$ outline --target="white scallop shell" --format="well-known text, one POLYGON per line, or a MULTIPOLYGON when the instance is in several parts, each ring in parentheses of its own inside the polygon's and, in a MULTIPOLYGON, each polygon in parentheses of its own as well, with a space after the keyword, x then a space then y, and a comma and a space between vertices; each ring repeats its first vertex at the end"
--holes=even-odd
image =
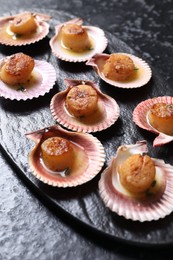
POLYGON ((35 17, 37 21, 38 27, 36 31, 36 32, 33 33, 28 35, 25 35, 18 37, 10 30, 10 21, 12 21, 16 16, 16 15, 5 17, 0 19, 0 43, 9 46, 20 46, 32 44, 37 42, 43 39, 48 34, 49 30, 49 24, 45 21, 48 21, 51 17, 45 14, 38 13, 34 13, 35 17))
POLYGON ((147 63, 143 60, 142 59, 131 54, 125 53, 116 53, 119 54, 123 54, 129 56, 133 61, 138 70, 137 69, 138 76, 134 79, 130 81, 123 81, 125 82, 111 80, 105 77, 103 73, 102 74, 103 67, 106 61, 110 56, 111 55, 107 54, 101 53, 102 54, 97 54, 91 58, 91 59, 86 62, 86 65, 92 66, 96 71, 102 80, 103 80, 109 84, 114 86, 116 87, 128 89, 138 88, 143 86, 147 84, 149 81, 152 75, 152 73, 151 69, 147 63))
POLYGON ((71 130, 81 132, 95 132, 103 130, 109 127, 114 123, 116 122, 119 116, 120 112, 119 106, 115 100, 107 95, 103 94, 97 87, 95 83, 90 81, 74 80, 70 79, 66 79, 65 82, 67 86, 67 89, 54 95, 51 101, 50 106, 51 112, 55 120, 60 124, 71 130), (81 118, 73 116, 68 112, 65 106, 65 100, 66 96, 70 89, 74 86, 78 85, 80 84, 86 84, 92 86, 96 91, 98 95, 99 113, 96 113, 87 117, 81 117, 81 118))
POLYGON ((156 168, 156 174, 157 178, 161 183, 161 189, 158 195, 153 202, 153 200, 141 201, 137 200, 132 197, 128 196, 128 191, 124 192, 123 188, 119 181, 117 169, 117 166, 131 154, 138 153, 143 153, 147 152, 146 141, 141 141, 134 145, 124 145, 119 147, 115 156, 109 165, 104 171, 101 175, 101 178, 99 182, 99 193, 104 203, 110 210, 127 219, 130 219, 134 221, 140 221, 140 222, 156 220, 163 218, 168 215, 173 211, 173 168, 170 164, 165 164, 163 160, 160 160, 152 158, 155 164, 156 168))
POLYGON ((63 47, 62 42, 61 44, 61 39, 60 35, 61 29, 64 24, 72 22, 77 24, 82 25, 83 21, 79 18, 77 18, 56 26, 55 29, 55 35, 51 38, 50 42, 50 46, 54 55, 58 58, 65 61, 72 62, 84 62, 91 58, 91 57, 97 53, 100 53, 104 51, 107 46, 108 42, 107 38, 106 38, 103 30, 97 27, 91 26, 83 26, 86 30, 93 43, 93 48, 90 50, 81 53, 77 53, 67 49, 63 47))
POLYGON ((154 97, 154 98, 143 101, 137 105, 133 112, 133 121, 140 127, 144 129, 152 132, 158 134, 153 143, 153 146, 156 147, 170 142, 173 141, 173 136, 167 135, 163 133, 158 131, 158 130, 151 126, 148 120, 147 113, 148 115, 148 112, 154 104, 158 103, 162 103, 173 104, 173 97, 169 96, 163 96, 159 97, 154 97))
MULTIPOLYGON (((55 83, 56 79, 56 73, 54 67, 49 63, 45 61, 39 60, 35 60, 35 64, 32 74, 31 72, 31 77, 30 81, 26 82, 26 83, 19 86, 18 85, 14 86, 11 86, 6 84, 2 81, 0 79, 0 96, 6 98, 13 100, 25 100, 35 98, 42 96, 46 93, 48 93, 55 83)), ((3 59, 1 59, 0 61, 1 63, 3 59)))
POLYGON ((65 130, 58 125, 54 125, 43 129, 41 129, 35 132, 26 134, 27 137, 32 140, 35 141, 36 145, 30 153, 29 156, 29 164, 31 168, 33 175, 41 181, 49 185, 59 187, 72 187, 80 185, 89 181, 95 177, 101 170, 105 160, 105 154, 104 149, 100 141, 95 137, 89 134, 81 133, 70 132, 65 130), (52 136, 57 136, 65 138, 74 144, 77 150, 75 157, 78 161, 75 166, 71 169, 70 174, 63 176, 59 173, 50 171, 46 168, 44 166, 41 160, 40 147, 41 144, 46 137, 48 138, 52 136), (80 155, 83 156, 81 161, 80 155))

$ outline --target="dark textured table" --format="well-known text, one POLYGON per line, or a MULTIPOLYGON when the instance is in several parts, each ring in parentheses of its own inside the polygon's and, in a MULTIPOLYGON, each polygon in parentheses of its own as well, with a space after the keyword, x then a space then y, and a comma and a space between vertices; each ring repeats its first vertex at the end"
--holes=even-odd
MULTIPOLYGON (((37 259, 41 260, 62 259, 129 259, 167 259, 171 259, 171 251, 168 247, 150 249, 135 246, 131 247, 121 243, 111 241, 90 231, 83 230, 65 214, 61 212, 55 214, 53 209, 47 205, 40 199, 36 195, 9 164, 2 154, 0 154, 1 175, 0 182, 0 259, 4 260, 9 259, 22 259, 26 260, 37 259)), ((154 67, 171 88, 173 78, 172 74, 173 60, 173 36, 172 32, 173 16, 173 4, 171 0, 156 1, 154 0, 147 1, 141 0, 128 1, 124 0, 103 1, 99 0, 93 1, 85 0, 87 1, 77 0, 70 1, 50 0, 33 1, 27 0, 23 1, 15 0, 11 3, 11 0, 1 0, 0 16, 12 10, 32 8, 48 9, 60 11, 61 10, 82 18, 92 25, 98 26, 111 33, 124 42, 137 52, 141 56, 154 66, 154 67)))

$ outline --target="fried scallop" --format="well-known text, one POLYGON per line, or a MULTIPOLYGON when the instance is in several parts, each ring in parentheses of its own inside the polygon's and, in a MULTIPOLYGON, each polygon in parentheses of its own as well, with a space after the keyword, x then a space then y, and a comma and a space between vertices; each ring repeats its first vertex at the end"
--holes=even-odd
POLYGON ((135 65, 132 59, 128 56, 124 54, 118 53, 114 53, 110 55, 110 56, 106 61, 103 67, 103 71, 101 72, 105 75, 104 76, 111 80, 119 81, 123 81, 126 80, 132 76, 135 72, 135 65))
POLYGON ((57 122, 65 127, 74 131, 81 132, 94 132, 101 131, 108 128, 118 120, 120 112, 119 106, 115 100, 109 96, 102 93, 96 83, 91 81, 87 81, 76 79, 65 79, 66 89, 54 95, 50 103, 50 109, 52 114, 54 118, 57 122))
POLYGON ((84 26, 82 18, 76 18, 62 23, 55 26, 55 34, 50 40, 50 46, 53 53, 57 58, 69 62, 85 62, 97 53, 102 53, 105 49, 108 43, 108 41, 103 30, 100 28, 93 26, 84 26))
POLYGON ((87 30, 81 25, 73 23, 68 23, 64 25, 61 30, 61 40, 64 46, 69 49, 75 52, 83 52, 90 49, 92 45, 90 40, 88 36, 87 30))
POLYGON ((33 58, 23 53, 17 53, 15 54, 10 56, 3 60, 0 70, 0 77, 3 82, 9 85, 14 85, 24 83, 28 80, 34 68, 34 65, 35 63, 33 58))
POLYGON ((173 97, 169 96, 158 96, 160 97, 155 97, 141 102, 136 106, 133 112, 133 120, 135 124, 142 128, 146 130, 154 133, 158 135, 154 140, 153 142, 153 146, 155 147, 163 145, 173 141, 173 108, 173 97))
POLYGON ((167 164, 162 160, 151 157, 148 154, 147 142, 144 139, 143 141, 139 141, 135 144, 125 145, 121 145, 117 150, 115 155, 102 173, 99 183, 99 193, 106 207, 107 207, 112 211, 125 218, 140 222, 156 220, 163 218, 168 215, 173 211, 173 166, 167 164))
POLYGON ((168 135, 173 135, 173 104, 161 103, 155 103, 148 112, 148 118, 151 125, 160 132, 162 132, 168 135))
POLYGON ((142 156, 141 154, 133 154, 120 165, 118 169, 120 177, 121 184, 129 191, 134 193, 139 192, 143 192, 150 188, 154 181, 155 177, 155 172, 156 172, 154 163, 151 158, 147 155, 142 156))
POLYGON ((86 65, 92 66, 95 71, 97 72, 101 79, 112 86, 127 89, 132 89, 141 87, 147 84, 151 78, 152 74, 152 72, 150 66, 142 59, 134 55, 127 53, 114 53, 110 54, 102 53, 97 53, 89 59, 86 63, 86 65))
POLYGON ((24 35, 29 34, 35 32, 38 26, 37 22, 33 14, 31 13, 23 13, 16 15, 16 17, 11 22, 10 26, 10 30, 14 33, 18 35, 24 35))
POLYGON ((23 12, 16 14, 12 15, 3 17, 0 20, 0 43, 9 46, 21 46, 33 44, 41 40, 48 34, 49 30, 49 25, 47 22, 52 18, 48 15, 43 13, 38 13, 34 12, 34 13, 26 11, 27 12, 23 12))
POLYGON ((104 164, 105 160, 105 156, 104 147, 98 139, 92 135, 84 133, 80 133, 68 131, 62 128, 58 125, 54 125, 26 134, 27 138, 28 138, 35 142, 34 146, 31 150, 29 154, 29 165, 34 176, 35 176, 42 182, 52 186, 61 187, 72 187, 80 185, 85 183, 93 179, 101 170, 104 164))
POLYGON ((55 136, 47 139, 41 144, 42 158, 44 162, 44 163, 48 168, 49 169, 53 171, 62 171, 70 167, 71 166, 74 159, 73 154, 73 149, 71 143, 67 139, 60 137, 55 136))
POLYGON ((85 85, 78 85, 71 88, 66 97, 66 106, 68 111, 73 115, 77 117, 85 116, 89 116, 90 115, 95 111, 96 111, 97 107, 98 96, 96 91, 92 86, 84 84, 85 85))

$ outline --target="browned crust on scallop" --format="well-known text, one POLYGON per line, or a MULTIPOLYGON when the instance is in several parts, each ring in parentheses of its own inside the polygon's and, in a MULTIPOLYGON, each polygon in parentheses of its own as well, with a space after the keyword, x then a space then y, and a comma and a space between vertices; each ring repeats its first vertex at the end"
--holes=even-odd
POLYGON ((19 83, 23 83, 27 81, 34 67, 35 63, 33 58, 23 53, 17 53, 15 54, 10 56, 5 59, 4 60, 0 69, 0 76, 1 80, 10 85, 14 85, 19 83))
POLYGON ((150 187, 154 180, 156 171, 155 169, 155 165, 151 158, 147 155, 142 156, 141 154, 135 154, 133 155, 132 155, 121 165, 119 167, 120 180, 122 184, 125 188, 131 192, 142 192, 146 191, 150 187))
POLYGON ((67 94, 66 99, 66 106, 68 111, 75 116, 79 117, 80 116, 87 116, 93 113, 97 108, 97 106, 98 96, 96 91, 92 86, 88 85, 80 85, 76 86, 73 86, 69 91, 67 94))
POLYGON ((106 61, 103 68, 103 73, 105 76, 106 77, 112 80, 116 80, 121 81, 128 79, 134 72, 135 70, 135 66, 133 61, 129 56, 122 54, 118 54, 114 53, 110 55, 110 56, 106 61))

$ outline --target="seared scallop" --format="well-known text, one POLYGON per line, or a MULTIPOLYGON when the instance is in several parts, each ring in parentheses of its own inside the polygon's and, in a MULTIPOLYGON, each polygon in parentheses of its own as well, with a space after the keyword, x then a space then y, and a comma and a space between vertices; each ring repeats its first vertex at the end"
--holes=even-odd
POLYGON ((80 132, 95 132, 100 131, 109 127, 116 122, 119 116, 120 112, 119 106, 115 100, 109 96, 102 93, 94 82, 90 81, 77 80, 71 79, 65 79, 65 83, 67 87, 64 91, 59 92, 53 96, 50 104, 50 108, 53 116, 56 121, 65 127, 72 130, 80 132))
POLYGON ((92 86, 85 84, 83 85, 77 85, 70 89, 66 97, 66 101, 65 101, 67 109, 70 113, 76 117, 87 116, 88 116, 94 113, 97 109, 98 95, 96 91, 92 86))
POLYGON ((65 130, 57 125, 46 127, 46 128, 37 130, 37 131, 26 134, 27 137, 35 142, 35 146, 34 147, 29 154, 29 165, 32 171, 33 175, 37 177, 41 181, 49 185, 60 187, 71 187, 83 184, 93 179, 101 170, 104 164, 105 160, 105 154, 103 146, 99 140, 95 137, 89 134, 85 133, 80 133, 72 132, 65 130))
POLYGON ((69 62, 85 62, 97 53, 102 53, 105 49, 108 43, 108 41, 103 30, 97 27, 93 26, 84 26, 82 18, 76 18, 61 24, 58 24, 55 28, 55 35, 51 38, 50 42, 50 46, 53 53, 57 58, 69 62))
POLYGON ((20 46, 32 44, 41 40, 48 34, 49 30, 49 25, 47 22, 51 18, 49 15, 41 13, 40 13, 23 12, 18 14, 4 17, 0 19, 0 43, 5 45, 12 46, 20 46))
POLYGON ((111 54, 109 58, 106 61, 103 67, 103 71, 104 76, 111 80, 118 81, 123 81, 127 80, 132 76, 135 74, 135 65, 132 59, 128 56, 124 54, 114 53, 115 54, 111 54))
POLYGON ((61 40, 64 46, 69 49, 75 52, 83 52, 90 49, 92 46, 86 29, 81 25, 73 23, 68 23, 64 25, 61 30, 61 40))
POLYGON ((86 65, 92 66, 93 68, 98 74, 102 80, 111 85, 116 87, 128 89, 138 88, 143 86, 147 84, 152 76, 152 72, 150 67, 149 66, 145 61, 138 57, 131 54, 125 53, 113 53, 111 54, 99 53, 90 58, 86 63, 86 65))
POLYGON ((112 211, 125 218, 140 222, 156 220, 163 218, 168 215, 173 211, 173 166, 167 164, 162 160, 153 158, 146 154, 148 150, 146 141, 140 141, 135 144, 125 145, 121 145, 117 150, 115 155, 101 175, 99 183, 99 193, 106 207, 107 207, 112 211))
POLYGON ((0 96, 6 98, 13 100, 25 100, 39 97, 50 91, 54 84, 56 79, 56 72, 53 66, 49 63, 43 60, 36 60, 29 56, 23 53, 16 53, 16 54, 0 59, 0 96))
POLYGON ((168 135, 173 135, 173 104, 161 103, 155 103, 148 112, 148 118, 151 125, 160 132, 162 132, 168 135))
POLYGON ((62 171, 70 167, 71 166, 74 159, 73 154, 73 149, 71 144, 67 139, 60 137, 55 137, 57 136, 46 139, 41 145, 42 158, 44 162, 44 163, 48 168, 49 169, 53 171, 62 171))
POLYGON ((154 139, 153 145, 154 147, 158 146, 163 145, 172 141, 173 141, 173 126, 172 128, 173 122, 173 97, 169 96, 163 96, 161 97, 156 97, 143 101, 137 105, 133 112, 133 121, 140 127, 144 129, 155 133, 159 135, 154 139))
POLYGON ((36 31, 38 24, 37 26, 37 22, 33 14, 31 13, 24 13, 16 15, 16 16, 11 22, 10 28, 12 32, 19 35, 23 35, 32 33, 36 31))
POLYGON ((28 80, 31 75, 31 73, 34 68, 34 59, 31 57, 23 53, 17 53, 5 59, 0 70, 0 76, 1 80, 7 84, 12 85, 21 84, 19 83, 24 83, 28 80))

